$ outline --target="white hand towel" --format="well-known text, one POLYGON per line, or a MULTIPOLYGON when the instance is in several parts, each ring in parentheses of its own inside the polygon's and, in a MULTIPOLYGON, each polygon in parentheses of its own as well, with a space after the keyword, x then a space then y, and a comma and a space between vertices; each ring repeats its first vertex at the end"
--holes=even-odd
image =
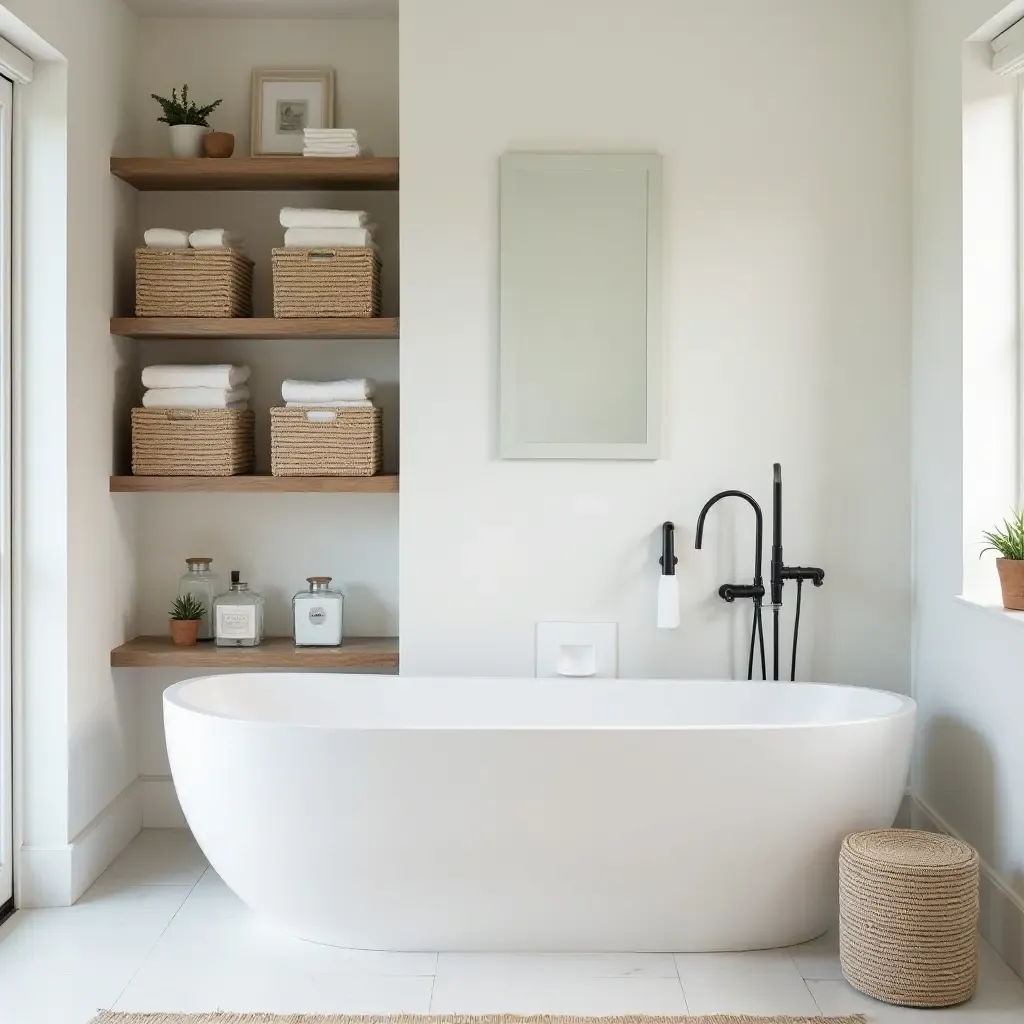
POLYGON ((197 387, 189 388, 160 388, 147 390, 143 396, 143 406, 147 408, 185 408, 200 409, 239 408, 245 405, 250 397, 249 389, 244 386, 230 389, 197 387))
POLYGON ((214 365, 154 365, 145 367, 142 372, 142 383, 144 387, 161 389, 180 388, 215 388, 226 389, 236 387, 246 383, 250 379, 251 371, 248 366, 237 366, 225 364, 214 365))
POLYGON ((176 249, 189 247, 189 232, 163 228, 152 228, 144 231, 144 240, 147 247, 176 249))
POLYGON ((200 229, 192 232, 189 236, 189 243, 191 247, 196 249, 219 248, 241 248, 242 244, 241 238, 222 228, 214 229, 200 229))
POLYGON ((345 210, 292 208, 286 207, 281 210, 280 221, 283 228, 361 228, 367 226, 368 214, 364 211, 349 211, 345 210))
POLYGON ((367 379, 350 379, 345 380, 322 382, 294 380, 285 380, 282 385, 282 397, 285 402, 321 403, 325 401, 336 401, 340 400, 359 401, 372 398, 374 393, 374 381, 367 379))
POLYGON ((312 148, 307 148, 303 150, 303 157, 322 158, 334 157, 337 158, 357 158, 364 155, 361 149, 357 147, 342 149, 334 149, 324 150, 312 148))
POLYGON ((285 403, 287 408, 374 408, 374 403, 370 400, 335 400, 312 402, 304 402, 288 401, 285 403))
POLYGON ((355 138, 358 134, 357 130, 349 128, 321 128, 307 127, 303 129, 305 138, 355 138))
POLYGON ((290 228, 285 231, 284 241, 285 247, 311 248, 322 247, 365 247, 373 243, 372 233, 375 225, 362 228, 290 228))

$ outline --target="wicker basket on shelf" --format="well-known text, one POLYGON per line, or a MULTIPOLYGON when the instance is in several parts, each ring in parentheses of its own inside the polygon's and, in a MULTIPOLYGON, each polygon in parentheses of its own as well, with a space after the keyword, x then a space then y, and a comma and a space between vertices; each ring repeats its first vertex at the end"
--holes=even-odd
POLYGON ((236 409, 158 409, 134 408, 131 412, 132 434, 132 473, 137 476, 230 476, 252 473, 255 463, 255 419, 253 411, 236 409))
POLYGON ((375 408, 279 408, 271 408, 271 447, 272 475, 277 476, 337 476, 370 477, 380 472, 382 463, 382 410, 375 408))
POLYGON ((375 249, 354 247, 302 248, 283 247, 272 249, 274 297, 274 317, 281 318, 365 318, 379 316, 381 308, 380 261, 375 249))
POLYGON ((236 250, 224 248, 212 249, 166 249, 143 247, 136 249, 136 315, 140 317, 252 317, 253 262, 236 250))

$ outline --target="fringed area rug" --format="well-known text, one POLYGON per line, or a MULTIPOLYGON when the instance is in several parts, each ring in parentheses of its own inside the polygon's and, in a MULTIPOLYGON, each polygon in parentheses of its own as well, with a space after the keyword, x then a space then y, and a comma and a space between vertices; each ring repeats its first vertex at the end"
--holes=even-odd
POLYGON ((861 1015, 832 1017, 719 1015, 701 1016, 652 1016, 642 1015, 595 1017, 556 1015, 523 1016, 511 1015, 463 1016, 455 1015, 394 1015, 386 1016, 346 1015, 288 1015, 217 1013, 209 1014, 142 1014, 106 1012, 95 1019, 91 1024, 864 1024, 865 1018, 861 1015))

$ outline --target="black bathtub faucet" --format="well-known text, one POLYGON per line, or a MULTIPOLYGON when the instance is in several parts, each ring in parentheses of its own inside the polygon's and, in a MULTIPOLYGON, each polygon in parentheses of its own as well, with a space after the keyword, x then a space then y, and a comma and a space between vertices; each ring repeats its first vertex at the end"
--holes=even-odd
MULTIPOLYGON (((773 466, 773 530, 770 573, 770 605, 773 615, 773 680, 779 680, 779 614, 782 606, 783 588, 786 580, 796 580, 797 594, 791 661, 791 680, 795 680, 803 581, 811 581, 815 587, 823 586, 824 570, 818 567, 786 566, 784 562, 782 535, 782 465, 776 462, 773 466)), ((755 637, 760 634, 762 678, 765 678, 763 627, 761 620, 761 608, 765 591, 761 575, 761 564, 763 533, 763 519, 760 507, 751 496, 742 491, 728 490, 715 495, 705 504, 698 518, 695 547, 701 549, 704 520, 709 509, 722 498, 733 496, 748 501, 755 510, 756 522, 754 583, 750 586, 739 584, 723 584, 718 590, 722 599, 730 603, 737 598, 752 598, 755 607, 748 667, 748 679, 752 677, 755 637)))
POLYGON ((762 680, 767 678, 761 609, 765 591, 762 574, 763 526, 763 515, 759 504, 747 493, 735 490, 725 490, 713 496, 702 508, 696 525, 695 548, 699 550, 702 546, 705 519, 710 509, 720 500, 731 497, 743 500, 750 504, 755 514, 755 542, 753 580, 752 584, 726 583, 719 588, 719 596, 729 604, 738 598, 753 600, 754 608, 748 662, 748 679, 753 679, 753 671, 755 647, 759 639, 762 680))

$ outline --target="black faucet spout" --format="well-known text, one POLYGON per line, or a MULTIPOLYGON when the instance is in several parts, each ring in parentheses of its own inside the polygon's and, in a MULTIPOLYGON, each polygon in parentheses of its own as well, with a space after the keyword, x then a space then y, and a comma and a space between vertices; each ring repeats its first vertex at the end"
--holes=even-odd
POLYGON ((753 497, 744 492, 736 490, 725 490, 715 495, 706 502, 699 515, 696 528, 695 549, 701 549, 702 545, 704 524, 709 510, 719 501, 725 498, 734 497, 745 501, 751 505, 755 515, 755 545, 754 568, 754 586, 761 586, 762 580, 763 516, 760 506, 753 497))

